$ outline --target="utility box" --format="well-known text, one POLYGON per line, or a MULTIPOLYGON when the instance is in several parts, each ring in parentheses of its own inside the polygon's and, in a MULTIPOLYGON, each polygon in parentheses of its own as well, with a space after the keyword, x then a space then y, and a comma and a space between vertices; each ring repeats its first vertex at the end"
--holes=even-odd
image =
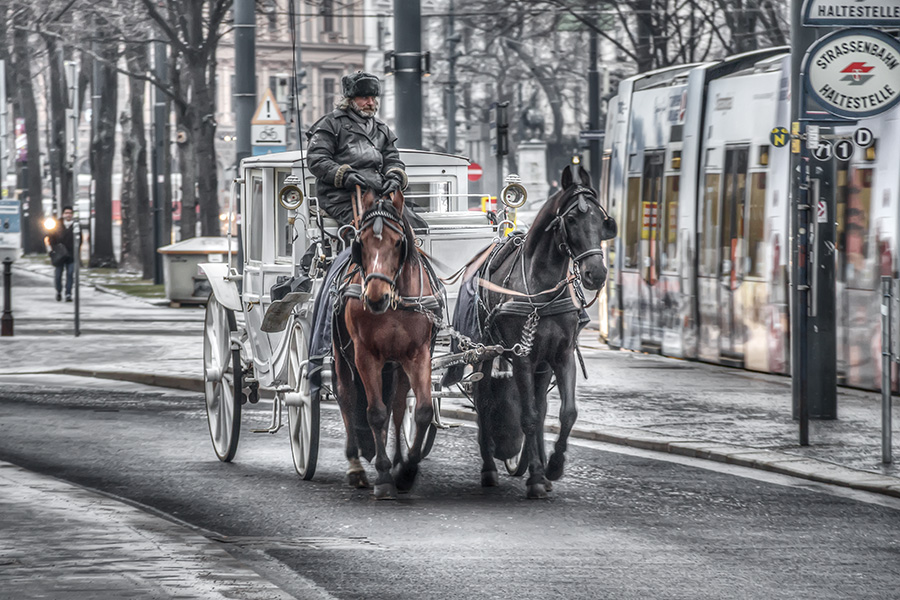
POLYGON ((6 199, 0 199, 0 263, 6 259, 14 261, 20 257, 21 253, 21 231, 20 204, 18 200, 6 199))
MULTIPOLYGON (((183 304, 205 304, 212 289, 206 277, 198 265, 202 263, 228 262, 228 237, 195 237, 159 248, 158 252, 163 255, 164 283, 166 297, 174 307, 183 304)), ((231 238, 231 252, 237 256, 237 239, 231 238)))

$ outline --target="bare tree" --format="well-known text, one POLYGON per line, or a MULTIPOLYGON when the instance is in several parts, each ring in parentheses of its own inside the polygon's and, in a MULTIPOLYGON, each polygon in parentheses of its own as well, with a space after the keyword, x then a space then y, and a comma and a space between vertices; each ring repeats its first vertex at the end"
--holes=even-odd
MULTIPOLYGON (((233 0, 168 0, 163 11, 155 0, 142 0, 145 7, 180 61, 180 76, 172 78, 173 90, 172 97, 177 120, 184 131, 184 140, 181 148, 184 158, 180 162, 187 171, 182 171, 182 177, 190 180, 193 174, 196 178, 197 199, 200 209, 201 235, 219 235, 219 200, 215 150, 216 114, 215 86, 216 82, 216 65, 215 54, 225 17, 233 0)), ((192 237, 195 233, 190 229, 193 207, 186 203, 185 198, 192 190, 191 182, 183 180, 182 237, 192 237)))

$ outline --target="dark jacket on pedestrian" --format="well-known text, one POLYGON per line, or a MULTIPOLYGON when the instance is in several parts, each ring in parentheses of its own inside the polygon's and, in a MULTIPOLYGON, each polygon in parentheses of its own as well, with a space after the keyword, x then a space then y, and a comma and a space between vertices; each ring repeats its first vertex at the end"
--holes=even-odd
POLYGON ((58 244, 62 244, 68 254, 67 258, 63 261, 64 263, 73 262, 75 254, 74 249, 74 220, 70 226, 66 227, 62 219, 58 220, 55 228, 49 232, 47 236, 49 245, 52 251, 58 244))
POLYGON ((395 177, 406 186, 405 165, 400 159, 395 143, 397 138, 387 125, 376 118, 364 119, 355 114, 352 109, 342 109, 338 108, 315 123, 308 132, 309 142, 307 153, 308 167, 317 179, 316 195, 321 206, 334 218, 343 223, 349 223, 352 218, 352 207, 351 200, 354 190, 344 188, 349 174, 358 173, 375 191, 381 191, 385 178, 395 177))

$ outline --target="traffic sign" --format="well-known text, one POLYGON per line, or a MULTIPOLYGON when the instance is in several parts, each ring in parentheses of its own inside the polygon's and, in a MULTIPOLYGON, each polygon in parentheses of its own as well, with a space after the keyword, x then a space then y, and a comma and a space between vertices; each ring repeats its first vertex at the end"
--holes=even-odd
POLYGON ((774 147, 779 148, 785 146, 787 143, 789 138, 787 129, 783 127, 777 127, 772 129, 770 133, 770 142, 774 147))
POLYGON ((827 111, 840 117, 853 118, 870 117, 887 111, 900 102, 900 47, 900 41, 878 30, 865 28, 843 29, 820 39, 811 47, 804 58, 803 75, 805 88, 815 101, 827 111))
POLYGON ((278 104, 271 90, 267 88, 264 93, 262 99, 257 108, 251 121, 251 125, 285 125, 286 121, 278 106, 278 104))
POLYGON ((478 164, 474 162, 468 166, 467 171, 468 181, 478 181, 482 177, 483 173, 482 167, 478 164))
POLYGON ((865 149, 872 145, 874 141, 874 136, 869 128, 861 127, 853 133, 853 139, 857 146, 865 149))
POLYGON ((605 137, 605 132, 601 130, 583 130, 579 132, 579 138, 583 141, 600 140, 602 141, 605 137))
POLYGON ((815 158, 821 161, 826 161, 830 159, 832 155, 833 148, 831 142, 825 140, 821 140, 816 148, 812 151, 815 158))
POLYGON ((286 125, 263 125, 253 124, 251 127, 251 145, 256 146, 286 146, 286 133, 287 129, 286 125))
POLYGON ((861 25, 881 27, 895 25, 900 25, 900 4, 895 0, 805 0, 802 12, 802 22, 804 26, 846 26, 861 25))
POLYGON ((820 130, 819 126, 815 125, 808 125, 806 134, 807 136, 807 149, 815 150, 819 146, 820 140, 820 130))
POLYGON ((823 223, 827 222, 827 206, 825 201, 819 200, 817 203, 817 223, 823 223))
POLYGON ((843 161, 849 161, 853 153, 853 143, 849 140, 839 140, 834 145, 834 154, 837 159, 843 161))

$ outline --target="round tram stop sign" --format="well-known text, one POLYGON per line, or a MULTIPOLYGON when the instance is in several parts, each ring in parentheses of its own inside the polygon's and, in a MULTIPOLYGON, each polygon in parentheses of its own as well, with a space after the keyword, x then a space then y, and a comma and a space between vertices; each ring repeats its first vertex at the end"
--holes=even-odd
POLYGON ((900 102, 900 41, 878 30, 867 28, 852 28, 838 31, 820 39, 809 49, 804 62, 804 80, 807 92, 827 111, 838 116, 854 119, 873 116, 888 110, 900 102))
POLYGON ((469 181, 478 181, 482 177, 483 173, 482 167, 478 164, 473 162, 468 166, 467 171, 467 176, 469 181))

